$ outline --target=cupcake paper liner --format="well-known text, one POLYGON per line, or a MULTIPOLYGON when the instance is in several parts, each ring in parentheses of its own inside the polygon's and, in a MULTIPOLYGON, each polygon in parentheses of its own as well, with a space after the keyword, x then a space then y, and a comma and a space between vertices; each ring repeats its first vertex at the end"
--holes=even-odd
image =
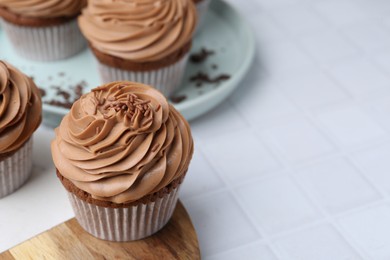
POLYGON ((100 239, 118 242, 132 241, 142 239, 155 233, 164 227, 172 216, 178 200, 178 194, 179 186, 155 201, 145 204, 141 203, 137 205, 123 208, 111 208, 98 206, 85 202, 72 193, 68 192, 69 198, 78 221, 82 228, 92 235, 100 239))
POLYGON ((32 168, 32 138, 30 138, 21 148, 12 155, 0 161, 0 198, 4 197, 10 194, 22 186, 27 180, 30 177, 32 168))
POLYGON ((71 21, 63 24, 44 27, 32 27, 16 25, 3 20, 2 24, 5 31, 17 53, 27 59, 39 61, 51 61, 63 59, 70 57, 80 52, 86 45, 86 41, 81 33, 77 23, 77 18, 71 21))
POLYGON ((115 68, 99 62, 99 69, 103 83, 126 80, 130 81, 139 82, 144 84, 153 86, 160 91, 166 96, 168 97, 176 91, 180 86, 185 70, 189 55, 187 54, 175 63, 171 65, 157 70, 147 71, 131 71, 115 68))
POLYGON ((198 22, 197 27, 195 31, 197 33, 200 31, 204 23, 207 11, 208 11, 211 0, 204 0, 196 4, 197 11, 198 15, 198 22))

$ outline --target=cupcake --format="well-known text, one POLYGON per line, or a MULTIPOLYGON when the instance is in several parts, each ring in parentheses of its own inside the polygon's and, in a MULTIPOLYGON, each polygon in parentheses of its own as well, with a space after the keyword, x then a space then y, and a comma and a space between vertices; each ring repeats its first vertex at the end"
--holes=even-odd
POLYGON ((209 6, 211 2, 211 0, 191 0, 195 3, 198 15, 198 24, 196 29, 197 33, 201 28, 203 26, 206 14, 209 8, 209 6))
POLYGON ((192 38, 197 20, 196 9, 191 0, 91 0, 79 18, 79 25, 82 32, 89 42, 90 47, 98 61, 101 76, 103 83, 120 80, 126 80, 140 82, 153 86, 167 96, 171 95, 180 85, 185 69, 192 42, 192 38))
POLYGON ((59 127, 55 130, 56 136, 51 145, 53 160, 57 170, 57 175, 67 191, 78 222, 87 232, 100 239, 114 241, 130 241, 144 238, 160 230, 168 221, 172 215, 178 198, 178 191, 187 171, 193 152, 193 143, 189 126, 185 119, 170 105, 162 94, 153 88, 142 84, 124 81, 110 83, 99 87, 84 95, 74 103, 68 115, 64 117, 59 127))
POLYGON ((38 89, 31 79, 9 64, 4 62, 0 61, 0 160, 0 198, 1 198, 13 192, 23 185, 30 176, 32 167, 32 135, 41 123, 41 100, 38 89))
POLYGON ((87 0, 0 0, 0 15, 3 21, 3 27, 13 46, 18 53, 25 58, 40 61, 51 61, 63 59, 70 57, 78 53, 85 47, 86 43, 78 27, 77 21, 77 17, 80 13, 82 8, 87 4, 87 0))

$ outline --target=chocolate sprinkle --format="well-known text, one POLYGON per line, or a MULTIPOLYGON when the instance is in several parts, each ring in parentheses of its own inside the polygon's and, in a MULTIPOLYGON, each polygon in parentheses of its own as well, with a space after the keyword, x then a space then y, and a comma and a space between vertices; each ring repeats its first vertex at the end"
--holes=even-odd
POLYGON ((207 49, 203 47, 200 51, 199 53, 195 53, 190 56, 190 61, 194 63, 202 63, 207 60, 207 58, 216 53, 212 50, 207 50, 207 49))

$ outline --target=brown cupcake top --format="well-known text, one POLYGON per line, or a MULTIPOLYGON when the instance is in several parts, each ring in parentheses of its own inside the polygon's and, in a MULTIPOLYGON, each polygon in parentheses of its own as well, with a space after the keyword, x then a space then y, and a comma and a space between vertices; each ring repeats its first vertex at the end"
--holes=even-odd
POLYGON ((14 152, 22 146, 31 136, 40 124, 42 107, 41 98, 38 89, 32 80, 24 74, 6 62, 0 61, 0 146, 0 156, 2 157, 14 152))
POLYGON ((68 17, 72 17, 80 13, 81 9, 87 5, 87 0, 0 0, 0 7, 4 8, 13 13, 16 14, 27 17, 40 18, 45 18, 68 17))
POLYGON ((196 9, 191 0, 92 0, 79 18, 79 23, 81 30, 92 46, 97 50, 115 57, 138 62, 144 62, 157 61, 162 59, 177 51, 191 41, 195 27, 197 18, 196 9))
POLYGON ((130 82, 114 82, 102 86, 83 96, 73 105, 69 114, 64 117, 60 125, 56 130, 56 138, 51 144, 54 163, 61 175, 70 181, 79 189, 91 194, 92 198, 102 201, 107 201, 120 204, 135 201, 160 190, 181 177, 187 171, 193 152, 193 143, 189 126, 185 119, 170 105, 162 94, 153 88, 142 84, 130 82))

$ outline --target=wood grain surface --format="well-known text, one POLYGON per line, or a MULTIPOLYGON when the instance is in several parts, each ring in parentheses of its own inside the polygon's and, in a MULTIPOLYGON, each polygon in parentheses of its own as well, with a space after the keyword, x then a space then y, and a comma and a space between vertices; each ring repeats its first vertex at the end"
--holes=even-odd
POLYGON ((74 218, 65 222, 11 249, 1 254, 0 255, 0 260, 27 259, 143 259, 200 259, 200 252, 196 233, 189 216, 182 204, 179 202, 170 221, 162 230, 150 237, 142 240, 131 242, 121 243, 104 241, 96 238, 84 231, 74 218))

